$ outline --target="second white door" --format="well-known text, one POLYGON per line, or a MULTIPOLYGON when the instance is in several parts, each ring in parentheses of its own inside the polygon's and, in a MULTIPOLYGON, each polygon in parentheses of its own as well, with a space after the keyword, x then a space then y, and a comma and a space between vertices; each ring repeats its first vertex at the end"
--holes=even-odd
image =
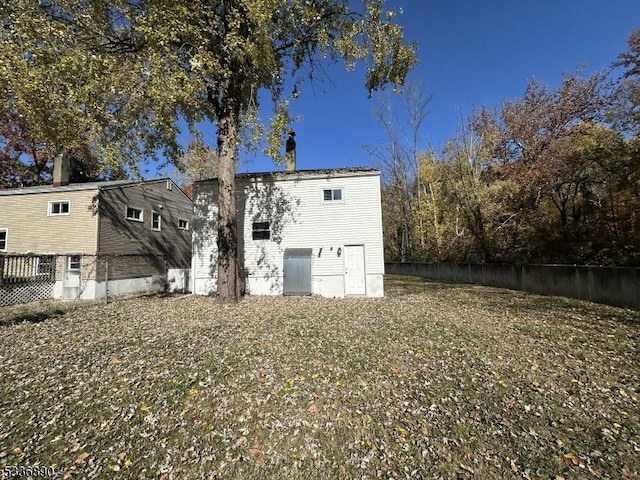
POLYGON ((364 245, 350 245, 344 247, 345 281, 345 295, 366 295, 365 268, 364 245))

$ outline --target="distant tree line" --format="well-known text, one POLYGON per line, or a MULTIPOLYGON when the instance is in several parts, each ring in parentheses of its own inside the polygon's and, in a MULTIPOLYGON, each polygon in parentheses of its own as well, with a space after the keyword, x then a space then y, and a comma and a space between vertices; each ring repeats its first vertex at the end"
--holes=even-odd
POLYGON ((462 132, 447 142, 442 152, 416 150, 417 128, 425 117, 427 100, 420 90, 409 89, 404 92, 408 116, 408 135, 399 135, 388 115, 382 113, 379 118, 387 130, 391 147, 377 153, 383 168, 383 207, 385 254, 387 260, 595 264, 640 266, 640 29, 631 34, 628 51, 621 54, 607 71, 587 77, 580 72, 565 76, 558 90, 549 89, 532 79, 521 98, 504 101, 499 108, 481 108, 473 112, 462 132))

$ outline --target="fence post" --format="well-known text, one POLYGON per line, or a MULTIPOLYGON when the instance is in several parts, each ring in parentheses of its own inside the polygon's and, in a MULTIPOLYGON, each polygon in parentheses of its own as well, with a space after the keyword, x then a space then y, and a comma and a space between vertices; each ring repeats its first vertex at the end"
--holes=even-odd
POLYGON ((164 263, 164 281, 163 290, 165 294, 169 289, 168 267, 167 257, 163 255, 164 263))
POLYGON ((108 304, 108 291, 109 271, 109 262, 108 257, 105 257, 105 304, 108 304))

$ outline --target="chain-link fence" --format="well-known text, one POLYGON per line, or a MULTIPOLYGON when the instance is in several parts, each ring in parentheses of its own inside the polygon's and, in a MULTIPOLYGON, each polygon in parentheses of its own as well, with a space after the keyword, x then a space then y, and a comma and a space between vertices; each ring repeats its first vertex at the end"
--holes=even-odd
POLYGON ((77 254, 0 254, 0 323, 12 323, 25 320, 41 320, 88 302, 107 302, 127 296, 160 292, 186 292, 189 288, 189 269, 175 268, 164 256, 135 254, 99 254, 95 255, 77 254))

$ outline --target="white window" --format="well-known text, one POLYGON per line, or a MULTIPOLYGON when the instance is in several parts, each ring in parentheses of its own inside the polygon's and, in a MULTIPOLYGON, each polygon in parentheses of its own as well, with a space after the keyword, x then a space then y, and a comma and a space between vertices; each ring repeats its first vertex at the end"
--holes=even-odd
POLYGON ((68 259, 68 271, 74 270, 77 271, 81 269, 81 255, 71 255, 67 257, 68 259))
POLYGON ((48 201, 48 215, 52 216, 55 215, 70 215, 70 201, 48 201))
POLYGON ((0 228, 0 251, 6 251, 7 249, 8 235, 8 231, 6 228, 2 228, 1 230, 0 228))
POLYGON ((188 220, 182 219, 178 219, 178 228, 182 230, 188 230, 189 228, 189 224, 188 220))
POLYGON ((52 274, 53 270, 54 257, 50 255, 44 255, 36 257, 35 262, 36 260, 35 267, 35 274, 39 276, 49 276, 52 274))
POLYGON ((126 208, 126 212, 125 217, 126 219, 134 221, 143 222, 143 210, 141 209, 136 208, 127 206, 126 208))
POLYGON ((343 201, 343 191, 340 187, 336 189, 324 189, 323 192, 323 200, 326 202, 339 202, 343 201))
POLYGON ((252 227, 252 240, 270 240, 270 222, 253 222, 252 227))
POLYGON ((161 221, 162 219, 160 213, 156 212, 152 212, 152 230, 159 231, 161 230, 161 221))

